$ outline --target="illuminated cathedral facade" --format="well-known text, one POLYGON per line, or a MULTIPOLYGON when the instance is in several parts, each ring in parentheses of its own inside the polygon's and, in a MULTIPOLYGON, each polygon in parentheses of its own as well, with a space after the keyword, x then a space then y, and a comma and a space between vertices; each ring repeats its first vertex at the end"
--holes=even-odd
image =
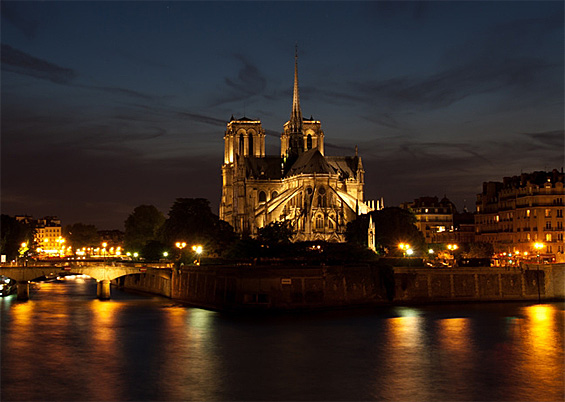
POLYGON ((300 108, 297 60, 295 55, 294 83, 292 109, 289 121, 284 124, 281 136, 281 155, 265 155, 265 132, 260 121, 243 117, 239 119, 230 118, 224 137, 225 147, 222 174, 223 181, 220 208, 220 218, 232 225, 236 233, 249 235, 255 237, 260 229, 273 222, 288 221, 293 231, 293 241, 320 241, 345 242, 346 225, 360 214, 367 213, 375 208, 371 202, 364 202, 364 169, 356 147, 354 156, 325 156, 324 135, 320 121, 313 119, 304 119, 300 108))

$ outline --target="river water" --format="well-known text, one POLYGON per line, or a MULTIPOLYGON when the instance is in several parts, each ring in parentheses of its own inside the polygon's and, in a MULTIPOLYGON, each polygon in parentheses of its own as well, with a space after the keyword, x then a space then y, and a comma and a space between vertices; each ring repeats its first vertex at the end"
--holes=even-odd
POLYGON ((112 301, 95 300, 96 282, 79 278, 42 284, 31 292, 31 300, 17 303, 14 295, 0 299, 1 325, 1 401, 108 401, 327 400, 440 401, 561 401, 565 399, 564 304, 505 303, 467 304, 443 306, 380 308, 319 313, 280 315, 233 315, 183 306, 165 298, 136 295, 112 288, 112 301))

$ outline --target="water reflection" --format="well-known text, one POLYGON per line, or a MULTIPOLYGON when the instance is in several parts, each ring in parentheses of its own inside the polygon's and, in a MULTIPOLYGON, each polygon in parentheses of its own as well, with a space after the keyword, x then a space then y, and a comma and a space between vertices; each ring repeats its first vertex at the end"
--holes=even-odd
POLYGON ((68 280, 63 283, 46 284, 27 301, 2 304, 2 400, 48 401, 125 400, 145 401, 196 400, 336 400, 453 401, 484 400, 555 401, 564 400, 564 305, 558 303, 543 305, 495 304, 383 309, 375 311, 275 316, 228 315, 176 305, 171 300, 132 295, 112 289, 113 300, 102 302, 95 299, 96 281, 81 282, 68 280))
POLYGON ((419 394, 424 399, 429 399, 427 388, 429 384, 427 380, 428 364, 428 355, 423 332, 423 318, 417 315, 417 311, 413 309, 402 309, 398 311, 403 316, 387 319, 387 333, 388 337, 385 358, 386 365, 383 373, 377 373, 384 376, 383 387, 380 391, 385 400, 408 400, 419 394), (410 375, 403 375, 410 372, 410 375))
POLYGON ((520 371, 523 375, 521 379, 522 385, 521 390, 522 394, 516 397, 524 397, 524 394, 541 401, 551 401, 558 400, 559 389, 563 390, 564 380, 563 366, 564 352, 563 337, 556 337, 556 329, 557 321, 561 320, 561 331, 563 320, 563 311, 559 312, 553 305, 535 305, 524 308, 525 316, 521 324, 521 336, 518 340, 521 344, 521 350, 520 371))

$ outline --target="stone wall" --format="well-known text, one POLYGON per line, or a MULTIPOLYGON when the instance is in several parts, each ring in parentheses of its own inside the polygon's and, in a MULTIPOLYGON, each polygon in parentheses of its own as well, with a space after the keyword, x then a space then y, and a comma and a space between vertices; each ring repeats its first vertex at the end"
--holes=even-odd
POLYGON ((189 266, 175 271, 171 280, 143 274, 120 278, 117 284, 132 289, 159 294, 193 305, 205 308, 223 310, 302 310, 378 304, 513 300, 528 300, 565 298, 564 281, 565 264, 529 266, 513 270, 494 268, 437 268, 391 267, 375 265, 325 266, 306 267, 302 266, 189 266))
POLYGON ((130 275, 117 278, 111 283, 117 286, 132 290, 134 290, 161 295, 167 297, 171 297, 171 280, 150 274, 143 273, 141 274, 130 275))

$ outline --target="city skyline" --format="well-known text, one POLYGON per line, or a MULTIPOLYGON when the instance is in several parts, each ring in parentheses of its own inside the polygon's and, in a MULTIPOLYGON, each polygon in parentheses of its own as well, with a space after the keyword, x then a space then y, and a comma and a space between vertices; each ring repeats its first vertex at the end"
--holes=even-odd
POLYGON ((58 215, 65 225, 81 221, 104 229, 123 228, 123 222, 138 204, 152 204, 166 214, 176 198, 207 198, 217 214, 220 197, 224 131, 231 116, 259 118, 267 132, 267 154, 278 154, 281 130, 291 111, 295 43, 298 45, 302 115, 322 121, 328 153, 346 155, 357 145, 366 170, 365 199, 383 199, 388 207, 423 196, 448 196, 460 210, 465 206, 472 212, 484 181, 499 181, 504 176, 563 167, 563 2, 542 2, 456 2, 204 3, 182 2, 71 3, 61 2, 35 3, 2 2, 2 214, 58 215))

